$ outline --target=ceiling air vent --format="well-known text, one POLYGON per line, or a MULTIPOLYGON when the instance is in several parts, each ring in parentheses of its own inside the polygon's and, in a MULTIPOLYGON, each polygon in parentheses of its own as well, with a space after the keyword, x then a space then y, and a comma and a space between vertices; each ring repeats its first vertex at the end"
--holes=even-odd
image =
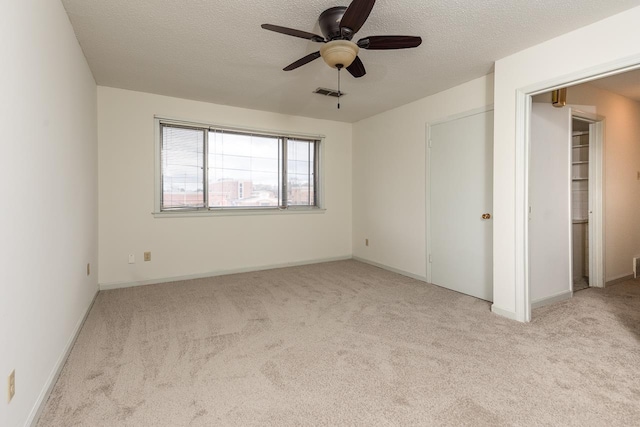
MULTIPOLYGON (((338 98, 338 91, 330 89, 324 88, 318 88, 312 93, 314 93, 322 95, 334 97, 338 98)), ((340 92, 340 97, 344 97, 346 95, 344 92, 340 92)))

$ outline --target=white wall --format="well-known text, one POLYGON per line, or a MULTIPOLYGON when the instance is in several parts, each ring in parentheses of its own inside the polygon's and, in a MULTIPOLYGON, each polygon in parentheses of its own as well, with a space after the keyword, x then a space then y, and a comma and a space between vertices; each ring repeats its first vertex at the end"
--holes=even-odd
POLYGON ((47 390, 71 340, 97 290, 97 170, 96 86, 60 1, 38 0, 21 0, 3 8, 0 18, 0 55, 3 59, 0 69, 0 119, 2 154, 0 158, 0 181, 2 185, 2 208, 0 212, 0 270, 2 275, 0 286, 0 426, 19 426, 29 422, 47 390), (7 376, 13 368, 16 372, 16 395, 11 403, 7 403, 7 376), (92 276, 86 276, 86 265, 90 261, 93 268, 92 276))
POLYGON ((523 138, 516 138, 516 94, 519 89, 529 90, 540 89, 571 80, 570 74, 586 76, 630 62, 640 62, 640 28, 637 24, 640 19, 640 7, 637 7, 497 61, 495 69, 494 202, 494 309, 506 315, 523 320, 527 319, 524 301, 525 282, 523 233, 526 215, 526 203, 522 197, 524 185, 523 170, 515 168, 524 157, 523 138))
POLYGON ((426 278, 426 157, 426 125, 460 113, 484 107, 493 103, 493 76, 489 75, 361 121, 354 124, 353 182, 353 252, 354 256, 420 277, 426 278), (369 247, 365 246, 365 239, 369 239, 369 247))
MULTIPOLYGON (((588 83, 571 87, 568 91, 567 102, 572 105, 579 105, 582 110, 586 108, 598 115, 605 117, 604 138, 605 238, 605 282, 632 274, 632 257, 640 255, 640 225, 637 214, 640 210, 640 181, 637 177, 637 173, 640 169, 640 103, 625 97, 596 87, 588 83)), ((547 98, 539 95, 534 101, 542 101, 547 98)))
POLYGON ((98 87, 100 225, 99 229, 100 285, 106 287, 162 280, 175 277, 211 274, 246 269, 256 269, 276 265, 307 262, 351 256, 351 198, 352 124, 283 115, 104 87, 98 87), (154 218, 154 118, 155 114, 191 121, 325 135, 324 182, 326 212, 322 214, 296 214, 183 218, 154 218), (152 251, 152 262, 143 262, 143 251, 152 251), (136 263, 129 265, 127 257, 130 253, 136 255, 136 263))

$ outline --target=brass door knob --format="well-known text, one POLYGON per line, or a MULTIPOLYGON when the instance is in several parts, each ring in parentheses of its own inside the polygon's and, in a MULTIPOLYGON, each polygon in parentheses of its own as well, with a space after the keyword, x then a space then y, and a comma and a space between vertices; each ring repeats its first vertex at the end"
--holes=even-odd
POLYGON ((491 218, 491 214, 487 213, 486 213, 482 215, 482 219, 489 219, 491 218))

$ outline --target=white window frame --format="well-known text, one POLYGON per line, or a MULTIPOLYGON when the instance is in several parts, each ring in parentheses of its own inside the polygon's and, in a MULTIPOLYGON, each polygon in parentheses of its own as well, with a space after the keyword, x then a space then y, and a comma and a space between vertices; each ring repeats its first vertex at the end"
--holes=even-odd
MULTIPOLYGON (((324 179, 324 135, 309 134, 220 125, 211 123, 194 122, 155 115, 154 120, 154 209, 152 213, 156 218, 171 217, 186 217, 242 215, 323 214, 326 210, 324 199, 325 192, 324 179), (315 141, 318 147, 314 161, 316 173, 315 192, 316 206, 306 206, 294 205, 286 206, 234 208, 211 208, 162 210, 161 206, 162 200, 162 165, 161 161, 162 147, 161 125, 172 125, 213 130, 222 130, 265 135, 285 138, 315 141)), ((284 182, 282 190, 286 191, 286 182, 284 182)), ((208 187, 205 186, 205 194, 208 187)))

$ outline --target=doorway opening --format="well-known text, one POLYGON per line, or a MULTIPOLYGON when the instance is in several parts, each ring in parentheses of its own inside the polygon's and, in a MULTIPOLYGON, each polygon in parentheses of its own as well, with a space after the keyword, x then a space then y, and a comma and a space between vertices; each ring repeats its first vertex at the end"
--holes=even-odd
POLYGON ((590 122, 574 116, 572 119, 571 134, 571 210, 572 222, 571 226, 572 246, 572 291, 575 292, 589 287, 589 267, 590 263, 589 238, 589 201, 590 197, 589 188, 589 159, 589 149, 592 142, 590 135, 590 122))
POLYGON ((629 90, 632 86, 640 89, 640 71, 634 69, 618 74, 567 87, 567 105, 561 108, 552 108, 550 91, 531 96, 528 146, 530 151, 528 168, 529 186, 527 198, 529 205, 527 228, 528 236, 528 288, 530 308, 535 308, 573 296, 575 292, 594 287, 603 287, 626 281, 633 277, 633 260, 640 252, 640 229, 632 212, 637 212, 640 206, 637 195, 640 178, 640 149, 636 142, 640 137, 640 94, 629 90), (555 134, 547 132, 543 139, 554 137, 552 157, 546 156, 543 173, 546 178, 552 175, 555 183, 541 189, 539 176, 535 176, 535 163, 540 136, 539 128, 552 122, 555 134), (568 221, 566 228, 556 227, 555 233, 547 237, 562 246, 563 253, 555 249, 553 261, 535 245, 541 240, 540 227, 534 228, 534 221, 557 224, 564 214, 568 221), (567 160, 568 169, 568 192, 562 188, 563 176, 561 169, 548 167, 565 155, 559 145, 567 146, 567 140, 558 135, 569 134, 567 160), (536 210, 536 194, 541 194, 546 198, 555 197, 553 206, 542 212, 546 216, 541 220, 540 204, 536 210), (540 294, 539 279, 541 267, 547 272, 553 267, 554 276, 545 275, 544 294, 540 294), (546 111, 544 120, 536 119, 537 109, 546 111), (567 237, 570 244, 565 251, 567 237), (569 207, 567 212, 565 199, 569 207), (559 261, 564 255, 565 261, 559 261))

